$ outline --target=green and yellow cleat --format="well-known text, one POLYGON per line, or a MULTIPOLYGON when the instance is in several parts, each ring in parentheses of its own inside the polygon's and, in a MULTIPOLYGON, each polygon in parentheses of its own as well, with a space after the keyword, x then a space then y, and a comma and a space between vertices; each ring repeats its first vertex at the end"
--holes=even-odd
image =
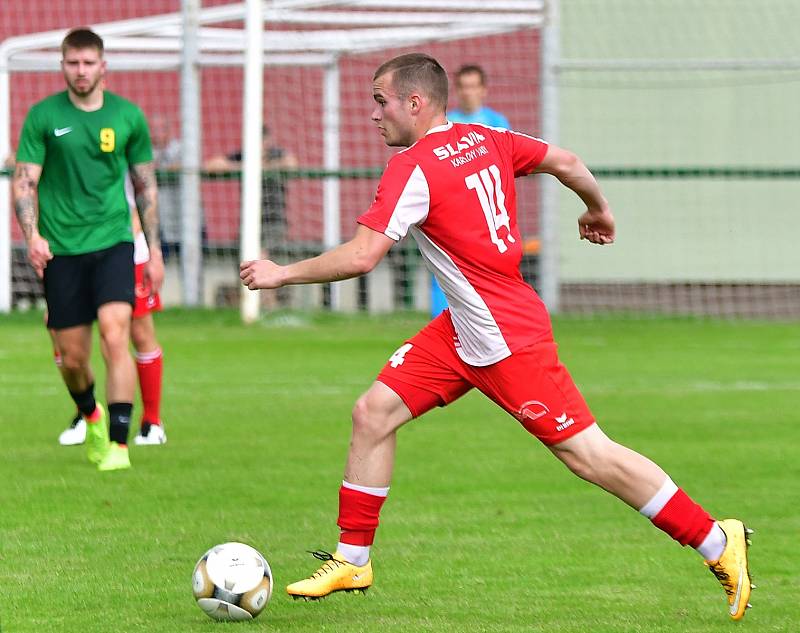
POLYGON ((729 613, 732 619, 739 620, 751 606, 749 602, 751 591, 755 586, 751 582, 748 564, 748 554, 747 549, 750 544, 749 536, 754 530, 747 529, 741 521, 734 519, 718 520, 718 524, 725 534, 727 539, 726 547, 718 561, 705 561, 710 570, 721 584, 726 593, 729 606, 729 613))
POLYGON ((109 436, 106 413, 101 404, 97 403, 97 409, 100 413, 100 418, 96 421, 87 421, 85 442, 87 449, 87 456, 90 462, 97 464, 101 462, 108 451, 109 443, 109 436))
POLYGON ((373 575, 371 560, 362 566, 357 566, 345 561, 338 552, 334 555, 321 551, 310 552, 316 559, 324 561, 321 567, 309 577, 289 585, 286 589, 287 593, 295 599, 318 600, 334 592, 341 591, 356 593, 365 593, 372 583, 373 575))
POLYGON ((132 467, 127 446, 122 446, 115 442, 110 442, 107 452, 97 466, 99 471, 108 471, 128 469, 132 467))

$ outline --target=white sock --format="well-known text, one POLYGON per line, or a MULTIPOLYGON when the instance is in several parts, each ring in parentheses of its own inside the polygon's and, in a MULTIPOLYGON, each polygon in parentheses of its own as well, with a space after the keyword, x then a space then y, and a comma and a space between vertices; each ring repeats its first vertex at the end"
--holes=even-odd
POLYGON ((712 561, 717 561, 723 554, 727 541, 726 535, 717 522, 715 522, 711 530, 702 543, 695 550, 702 555, 705 560, 712 561))
POLYGON ((364 565, 368 562, 370 555, 370 546, 360 546, 339 542, 337 546, 337 552, 339 556, 349 563, 360 567, 364 565))
POLYGON ((661 487, 656 493, 639 511, 644 516, 652 520, 664 507, 670 499, 674 496, 678 489, 671 478, 667 477, 661 487))
POLYGON ((341 485, 345 488, 351 489, 375 496, 382 497, 388 497, 389 487, 371 487, 354 484, 343 480, 341 485))

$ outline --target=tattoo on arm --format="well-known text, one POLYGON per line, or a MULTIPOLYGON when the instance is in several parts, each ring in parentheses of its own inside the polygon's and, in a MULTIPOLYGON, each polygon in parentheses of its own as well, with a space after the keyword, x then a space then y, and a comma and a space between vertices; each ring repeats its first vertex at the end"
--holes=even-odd
POLYGON ((144 233, 148 243, 151 248, 159 246, 159 221, 157 205, 157 189, 154 162, 148 162, 132 165, 130 170, 135 196, 135 200, 144 233))
POLYGON ((37 230, 38 214, 37 186, 41 168, 36 169, 32 164, 20 163, 16 166, 13 178, 13 194, 16 216, 26 240, 30 240, 33 233, 37 230))

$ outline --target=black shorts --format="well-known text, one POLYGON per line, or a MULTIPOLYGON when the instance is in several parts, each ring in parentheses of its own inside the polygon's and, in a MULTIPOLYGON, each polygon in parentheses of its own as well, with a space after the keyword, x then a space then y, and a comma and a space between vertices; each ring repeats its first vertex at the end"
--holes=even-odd
POLYGON ((47 328, 60 329, 91 323, 96 320, 99 307, 109 302, 124 302, 135 305, 133 246, 132 242, 122 242, 108 248, 80 255, 56 255, 49 261, 44 271, 44 288, 48 311, 47 328))

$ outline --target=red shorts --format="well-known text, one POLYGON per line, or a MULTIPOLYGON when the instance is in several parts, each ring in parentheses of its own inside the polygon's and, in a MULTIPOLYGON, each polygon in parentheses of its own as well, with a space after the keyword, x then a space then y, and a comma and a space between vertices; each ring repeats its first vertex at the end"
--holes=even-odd
POLYGON ((132 318, 141 318, 152 312, 160 311, 162 308, 159 293, 151 294, 149 283, 145 283, 144 276, 144 263, 135 265, 135 303, 132 318))
POLYGON ((492 365, 482 367, 470 366, 460 359, 453 345, 455 332, 447 310, 430 323, 395 352, 376 378, 395 391, 416 418, 434 407, 447 405, 475 387, 514 417, 531 433, 546 445, 558 444, 593 424, 595 419, 564 365, 558 359, 556 344, 552 341, 531 345, 492 365))

